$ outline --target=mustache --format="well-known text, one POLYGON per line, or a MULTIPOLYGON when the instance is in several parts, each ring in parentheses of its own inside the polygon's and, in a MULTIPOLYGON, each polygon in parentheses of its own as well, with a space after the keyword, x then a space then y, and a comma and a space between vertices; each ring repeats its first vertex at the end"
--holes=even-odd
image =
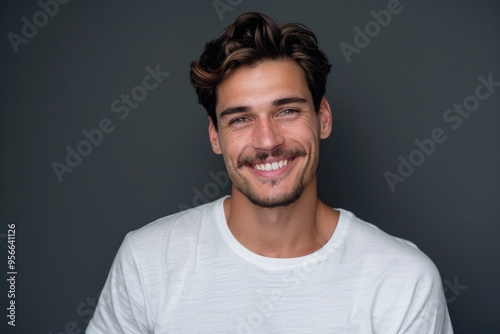
POLYGON ((278 157, 286 159, 301 156, 305 156, 306 152, 302 149, 298 149, 286 150, 282 148, 277 148, 271 151, 263 151, 255 153, 255 155, 251 156, 242 157, 238 163, 238 168, 242 167, 242 166, 251 164, 264 163, 267 158, 271 157, 275 158, 278 157))

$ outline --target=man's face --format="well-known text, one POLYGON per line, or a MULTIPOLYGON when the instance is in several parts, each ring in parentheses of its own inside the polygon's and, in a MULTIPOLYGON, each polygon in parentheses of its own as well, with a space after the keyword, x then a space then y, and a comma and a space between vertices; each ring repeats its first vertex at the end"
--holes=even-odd
POLYGON ((218 122, 218 132, 209 119, 209 136, 214 152, 223 156, 228 173, 233 185, 233 191, 239 191, 256 205, 269 208, 291 204, 298 199, 315 178, 319 162, 319 140, 329 136, 331 129, 331 113, 327 100, 323 99, 318 113, 315 112, 311 95, 301 69, 296 63, 290 60, 269 60, 250 66, 240 67, 228 76, 217 88, 217 103, 216 110, 218 122))

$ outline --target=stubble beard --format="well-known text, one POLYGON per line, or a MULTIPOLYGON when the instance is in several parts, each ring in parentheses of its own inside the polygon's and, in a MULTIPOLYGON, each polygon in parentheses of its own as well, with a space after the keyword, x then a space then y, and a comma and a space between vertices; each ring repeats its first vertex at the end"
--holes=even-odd
MULTIPOLYGON (((245 178, 237 174, 235 170, 228 170, 228 174, 233 186, 246 197, 254 205, 264 208, 286 207, 295 202, 301 197, 306 187, 315 178, 319 165, 319 161, 316 161, 316 166, 310 176, 306 180, 305 175, 300 175, 300 179, 299 181, 290 192, 282 193, 274 195, 268 197, 264 197, 258 194, 258 189, 253 188, 248 179, 245 178)), ((274 157, 282 156, 282 151, 278 150, 269 154, 257 154, 256 159, 254 160, 265 160, 270 155, 274 157)), ((271 179, 261 186, 265 187, 276 187, 282 180, 280 177, 275 179, 271 179)), ((247 161, 250 159, 243 159, 243 161, 238 164, 238 169, 248 167, 242 167, 248 163, 255 163, 256 161, 247 161)), ((302 151, 294 151, 292 156, 306 156, 306 153, 302 151)), ((315 160, 319 160, 317 156, 315 160)))

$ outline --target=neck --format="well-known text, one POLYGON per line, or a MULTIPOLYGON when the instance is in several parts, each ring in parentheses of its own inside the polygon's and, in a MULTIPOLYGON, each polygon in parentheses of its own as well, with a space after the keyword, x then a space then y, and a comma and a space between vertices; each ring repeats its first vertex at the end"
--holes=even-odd
POLYGON ((229 228, 234 236, 243 246, 257 254, 269 257, 281 258, 300 257, 314 252, 322 247, 330 238, 337 224, 339 213, 321 202, 317 196, 315 180, 308 185, 299 199, 286 207, 264 208, 251 203, 245 195, 233 188, 231 197, 227 199, 224 204, 225 213, 229 228))

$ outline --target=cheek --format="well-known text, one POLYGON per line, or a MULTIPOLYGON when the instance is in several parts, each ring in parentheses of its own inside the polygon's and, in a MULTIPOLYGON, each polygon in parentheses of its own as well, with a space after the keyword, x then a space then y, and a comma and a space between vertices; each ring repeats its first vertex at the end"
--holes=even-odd
POLYGON ((306 117, 305 115, 302 119, 298 119, 294 122, 286 123, 282 124, 281 130, 288 135, 292 137, 299 137, 299 136, 303 138, 319 137, 320 129, 320 123, 318 117, 314 116, 306 117))
POLYGON ((318 145, 320 140, 320 136, 319 132, 313 124, 307 127, 297 127, 288 131, 287 137, 292 141, 294 141, 301 145, 305 147, 312 147, 309 149, 314 150, 316 145, 318 145))
POLYGON ((221 137, 220 144, 220 146, 224 160, 227 164, 236 164, 239 156, 240 156, 242 151, 241 144, 241 140, 240 140, 233 138, 228 138, 227 136, 224 138, 221 137))

